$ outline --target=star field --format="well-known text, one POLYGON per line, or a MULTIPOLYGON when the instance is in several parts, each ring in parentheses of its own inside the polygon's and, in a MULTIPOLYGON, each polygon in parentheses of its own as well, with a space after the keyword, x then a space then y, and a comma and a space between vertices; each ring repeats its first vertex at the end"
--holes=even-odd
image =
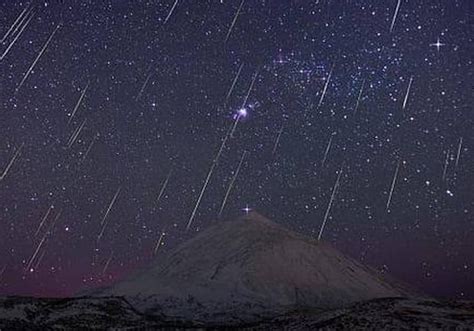
POLYGON ((0 4, 1 50, 0 111, 0 294, 61 296, 107 284, 126 275, 215 222, 223 205, 222 219, 231 218, 254 209, 289 228, 317 238, 325 222, 322 238, 351 256, 434 296, 474 299, 474 248, 472 127, 472 4, 470 0, 438 1, 387 0, 293 1, 174 1, 5 1, 0 4))

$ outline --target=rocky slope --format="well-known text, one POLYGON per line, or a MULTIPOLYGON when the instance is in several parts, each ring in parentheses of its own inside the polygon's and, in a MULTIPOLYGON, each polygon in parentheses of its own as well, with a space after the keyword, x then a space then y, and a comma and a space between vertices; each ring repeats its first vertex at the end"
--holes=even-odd
POLYGON ((251 323, 206 323, 192 320, 173 320, 164 316, 142 314, 123 298, 115 297, 92 298, 44 299, 10 297, 0 299, 0 330, 78 330, 83 329, 112 330, 168 330, 205 328, 213 329, 272 330, 431 330, 474 330, 474 302, 443 302, 431 300, 421 300, 402 298, 385 298, 356 303, 346 308, 322 312, 318 310, 301 308, 276 317, 251 323))

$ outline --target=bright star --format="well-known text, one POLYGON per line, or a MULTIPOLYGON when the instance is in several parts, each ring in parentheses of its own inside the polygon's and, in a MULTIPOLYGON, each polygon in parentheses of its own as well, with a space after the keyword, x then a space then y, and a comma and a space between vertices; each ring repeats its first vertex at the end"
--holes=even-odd
POLYGON ((436 43, 431 43, 430 46, 434 46, 436 47, 438 52, 439 52, 441 46, 444 46, 445 44, 440 42, 440 39, 439 36, 436 43))
POLYGON ((249 212, 253 209, 249 208, 248 203, 245 208, 241 209, 247 214, 249 214, 249 212))
POLYGON ((239 117, 243 117, 245 118, 248 114, 247 110, 246 108, 242 108, 238 110, 238 113, 239 117))

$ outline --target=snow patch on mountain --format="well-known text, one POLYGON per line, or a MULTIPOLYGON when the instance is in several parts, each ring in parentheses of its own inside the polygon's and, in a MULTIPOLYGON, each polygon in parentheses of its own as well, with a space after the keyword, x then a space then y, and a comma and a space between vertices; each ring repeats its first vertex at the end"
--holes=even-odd
POLYGON ((403 287, 388 283, 375 271, 344 255, 328 244, 291 231, 254 212, 236 220, 221 222, 200 233, 164 257, 158 257, 149 267, 122 281, 95 293, 100 296, 125 296, 141 311, 147 313, 157 313, 178 318, 193 316, 209 320, 220 320, 232 316, 238 319, 251 320, 257 315, 262 316, 291 310, 297 307, 312 307, 324 310, 347 306, 355 302, 377 298, 407 296, 413 293, 403 287))

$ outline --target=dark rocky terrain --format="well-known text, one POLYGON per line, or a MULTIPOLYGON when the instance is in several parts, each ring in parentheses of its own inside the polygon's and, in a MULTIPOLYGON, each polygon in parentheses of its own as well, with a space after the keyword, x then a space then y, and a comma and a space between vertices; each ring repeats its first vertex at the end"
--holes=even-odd
POLYGON ((474 302, 419 300, 403 298, 392 298, 376 299, 354 304, 344 309, 324 311, 313 308, 300 308, 282 315, 258 321, 238 323, 236 315, 232 323, 208 323, 190 320, 173 320, 161 315, 147 315, 139 312, 124 298, 119 297, 48 299, 17 297, 0 298, 0 330, 49 330, 114 329, 140 330, 157 329, 165 330, 206 328, 213 329, 280 330, 402 330, 474 330, 474 302))

